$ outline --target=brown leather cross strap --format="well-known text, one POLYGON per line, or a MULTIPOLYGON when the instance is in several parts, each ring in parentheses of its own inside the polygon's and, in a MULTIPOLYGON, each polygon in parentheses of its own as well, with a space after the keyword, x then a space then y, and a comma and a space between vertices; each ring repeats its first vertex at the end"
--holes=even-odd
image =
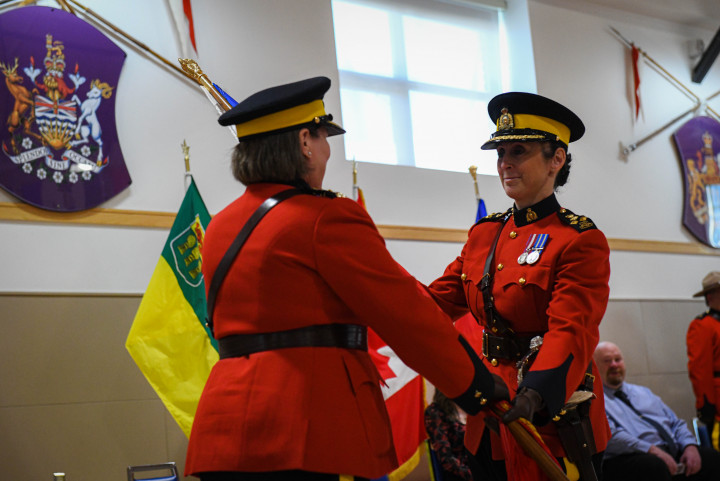
MULTIPOLYGON (((507 212, 502 220, 500 227, 495 237, 485 262, 483 275, 479 287, 482 295, 484 308, 486 315, 486 325, 491 328, 493 333, 509 337, 511 342, 514 332, 510 327, 509 322, 498 313, 494 305, 494 300, 492 294, 492 279, 491 270, 497 245, 502 232, 506 223, 512 214, 511 212, 507 212)), ((517 349, 510 349, 516 352, 517 349)))
POLYGON ((296 188, 292 188, 281 192, 265 200, 252 215, 242 228, 222 258, 214 274, 208 291, 207 302, 207 316, 206 323, 214 337, 213 320, 213 314, 217 295, 226 275, 250 234, 262 218, 273 208, 278 204, 289 198, 306 192, 296 188))

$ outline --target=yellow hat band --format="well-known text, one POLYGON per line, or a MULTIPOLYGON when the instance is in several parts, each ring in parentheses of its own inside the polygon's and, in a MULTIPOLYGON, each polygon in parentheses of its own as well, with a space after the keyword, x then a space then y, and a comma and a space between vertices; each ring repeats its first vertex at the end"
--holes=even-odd
MULTIPOLYGON (((512 118, 514 123, 512 129, 528 129, 537 130, 550 133, 558 137, 558 139, 568 145, 570 137, 570 128, 555 120, 546 117, 529 114, 512 114, 512 118)), ((500 129, 500 118, 496 123, 499 133, 506 129, 500 129)))
POLYGON ((316 117, 321 117, 326 115, 324 108, 324 104, 322 100, 316 100, 311 102, 260 117, 237 125, 237 130, 238 138, 241 138, 267 132, 271 132, 282 129, 311 122, 316 117))

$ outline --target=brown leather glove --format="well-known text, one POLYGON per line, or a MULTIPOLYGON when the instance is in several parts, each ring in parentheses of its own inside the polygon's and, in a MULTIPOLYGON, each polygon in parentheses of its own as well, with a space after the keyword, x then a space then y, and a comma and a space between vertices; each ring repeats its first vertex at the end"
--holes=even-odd
POLYGON ((541 396, 537 391, 529 388, 522 388, 512 401, 513 407, 504 414, 501 420, 506 424, 519 418, 524 418, 531 422, 535 413, 543 409, 545 406, 541 396))
POLYGON ((506 400, 510 399, 509 395, 509 391, 503 379, 499 376, 495 374, 492 374, 493 379, 494 383, 494 393, 492 399, 492 401, 506 400))

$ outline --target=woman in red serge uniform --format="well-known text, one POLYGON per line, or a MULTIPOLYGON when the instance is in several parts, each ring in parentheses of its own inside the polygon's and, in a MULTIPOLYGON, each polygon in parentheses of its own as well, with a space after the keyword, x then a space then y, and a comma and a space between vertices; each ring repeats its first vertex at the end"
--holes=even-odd
MULTIPOLYGON (((483 350, 485 366, 504 379, 512 394, 517 392, 512 409, 502 418, 506 422, 522 417, 533 420, 546 443, 570 477, 578 471, 583 481, 592 481, 610 433, 605 416, 602 385, 591 357, 599 338, 598 327, 605 311, 609 293, 609 248, 605 237, 590 219, 561 207, 553 192, 567 181, 571 158, 567 151, 568 143, 582 137, 584 125, 572 111, 552 100, 529 93, 506 93, 493 98, 487 107, 491 118, 497 125, 497 130, 482 149, 498 149, 497 169, 504 191, 515 203, 507 212, 486 216, 470 229, 468 239, 460 255, 429 288, 440 306, 455 319, 470 310, 478 322, 470 340, 476 350, 483 350), (563 408, 577 390, 588 390, 595 394, 584 422, 592 425, 593 434, 583 452, 568 454, 559 439, 558 427, 567 411, 582 412, 589 407, 585 402, 575 411, 563 408)), ((547 480, 535 463, 524 455, 502 427, 499 436, 487 433, 483 413, 468 419, 466 445, 484 464, 484 479, 547 480)))
POLYGON ((331 150, 326 137, 345 132, 325 112, 322 99, 331 82, 323 76, 264 90, 251 96, 220 117, 221 125, 237 125, 239 142, 231 161, 235 177, 247 186, 245 193, 214 217, 207 230, 202 251, 205 280, 208 291, 208 313, 219 343, 220 361, 213 367, 199 403, 188 447, 186 473, 207 480, 331 480, 380 477, 398 467, 390 426, 380 387, 381 379, 367 351, 367 327, 371 327, 410 367, 428 378, 468 412, 477 413, 504 390, 483 366, 482 361, 416 280, 393 261, 369 215, 355 202, 320 189, 331 150), (278 203, 257 223, 231 264, 222 260, 251 218, 271 197, 300 193, 278 203), (223 279, 223 265, 230 266, 223 279))

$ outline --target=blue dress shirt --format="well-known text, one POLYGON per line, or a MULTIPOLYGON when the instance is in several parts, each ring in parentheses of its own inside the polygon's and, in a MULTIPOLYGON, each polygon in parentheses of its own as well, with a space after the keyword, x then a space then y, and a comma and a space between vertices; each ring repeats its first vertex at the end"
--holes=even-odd
MULTIPOLYGON (((604 386, 605 406, 612 435, 605 452, 605 459, 635 452, 647 453, 651 446, 664 444, 661 437, 653 426, 638 416, 630 407, 615 396, 617 390, 604 386)), ((677 417, 673 411, 656 395, 646 387, 627 383, 623 383, 619 389, 625 392, 634 408, 645 416, 652 419, 661 425, 672 436, 680 451, 678 455, 682 453, 687 445, 697 445, 695 437, 689 430, 685 422, 677 417)))

